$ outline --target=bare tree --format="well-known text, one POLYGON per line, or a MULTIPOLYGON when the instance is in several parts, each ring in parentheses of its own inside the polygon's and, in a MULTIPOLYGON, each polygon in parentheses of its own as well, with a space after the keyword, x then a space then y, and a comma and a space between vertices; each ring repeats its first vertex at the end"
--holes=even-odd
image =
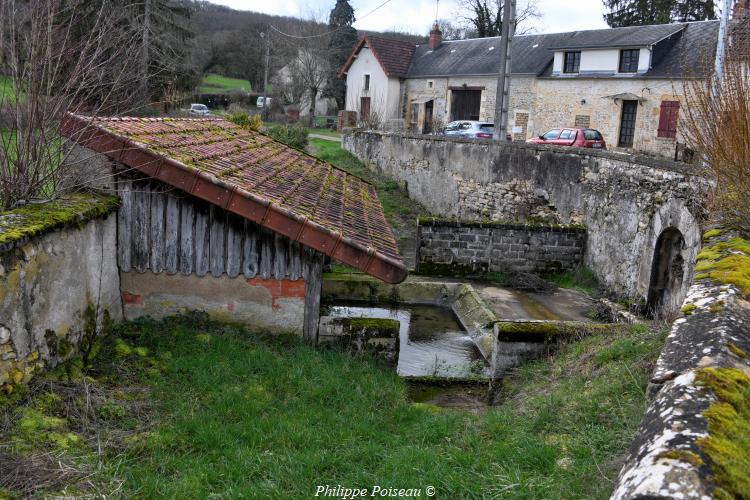
MULTIPOLYGON (((504 0, 457 0, 458 10, 456 17, 462 21, 466 29, 475 37, 479 38, 500 36, 502 28, 502 15, 504 0)), ((516 19, 515 34, 522 35, 536 32, 536 28, 534 24, 542 18, 542 14, 538 7, 538 0, 526 0, 518 3, 516 10, 516 19)))
POLYGON ((739 19, 729 30, 723 67, 723 75, 719 76, 712 69, 710 58, 706 57, 703 73, 709 75, 708 79, 698 78, 684 81, 684 90, 686 105, 681 107, 681 131, 687 142, 704 160, 714 175, 717 181, 714 199, 714 215, 724 224, 742 230, 746 235, 750 235, 750 18, 739 19))
POLYGON ((70 180, 72 166, 66 164, 67 141, 59 134, 59 127, 66 110, 94 116, 99 113, 115 113, 132 103, 139 88, 137 72, 132 71, 132 55, 137 53, 137 41, 126 27, 129 22, 118 2, 107 0, 3 0, 0 4, 0 209, 8 209, 31 200, 55 197, 64 189, 76 187, 70 180))
POLYGON ((329 75, 329 66, 327 54, 330 36, 326 25, 320 21, 321 16, 313 13, 308 15, 308 19, 298 24, 293 36, 286 37, 297 51, 289 68, 296 73, 291 77, 300 81, 306 90, 305 92, 308 103, 309 122, 312 127, 314 122, 316 102, 324 87, 329 75))

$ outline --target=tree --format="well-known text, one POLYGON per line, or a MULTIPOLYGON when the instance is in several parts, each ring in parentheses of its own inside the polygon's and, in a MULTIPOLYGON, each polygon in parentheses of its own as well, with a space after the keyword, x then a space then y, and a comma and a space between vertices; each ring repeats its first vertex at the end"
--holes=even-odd
POLYGON ((92 116, 126 111, 138 88, 138 73, 133 71, 141 41, 130 28, 131 18, 120 2, 113 0, 4 0, 0 5, 0 210, 11 208, 33 200, 53 198, 64 192, 79 189, 93 178, 82 179, 79 165, 65 161, 70 151, 68 141, 60 135, 60 124, 68 110, 92 116))
MULTIPOLYGON (((459 0, 459 17, 464 21, 467 30, 474 36, 479 38, 500 36, 502 31, 502 15, 504 0, 459 0)), ((516 8, 516 25, 515 34, 526 34, 534 32, 535 28, 532 23, 542 17, 537 5, 537 0, 528 0, 516 8)))
POLYGON ((330 13, 328 23, 328 30, 330 34, 328 45, 328 60, 329 69, 324 97, 331 97, 335 99, 339 109, 345 109, 345 80, 338 78, 338 72, 348 59, 358 40, 357 31, 352 25, 355 21, 354 10, 347 0, 337 0, 336 4, 330 13))
POLYGON ((169 93, 190 90, 196 86, 199 75, 196 68, 191 65, 190 54, 190 44, 193 34, 189 21, 191 13, 189 6, 166 0, 143 0, 139 2, 129 2, 128 8, 132 11, 133 29, 139 34, 141 45, 139 53, 138 71, 141 79, 141 95, 144 103, 163 100, 169 93))
POLYGON ((603 0, 603 4, 609 12, 603 16, 609 27, 618 27, 660 24, 666 24, 672 22, 683 22, 707 20, 716 18, 714 8, 713 0, 603 0))

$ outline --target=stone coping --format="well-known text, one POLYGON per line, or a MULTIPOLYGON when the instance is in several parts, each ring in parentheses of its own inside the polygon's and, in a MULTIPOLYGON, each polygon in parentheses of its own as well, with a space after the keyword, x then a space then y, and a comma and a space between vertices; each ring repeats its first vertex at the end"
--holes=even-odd
POLYGON ((582 233, 586 233, 586 226, 579 224, 557 224, 538 222, 509 222, 490 220, 467 220, 433 217, 418 217, 417 222, 418 226, 445 227, 465 227, 488 228, 496 228, 512 230, 533 231, 570 232, 582 233))
POLYGON ((734 235, 713 230, 703 235, 708 244, 700 254, 696 277, 682 308, 684 316, 674 321, 650 381, 648 392, 650 402, 620 474, 612 499, 647 498, 738 498, 749 495, 746 467, 750 462, 750 449, 747 438, 750 427, 750 302, 743 278, 750 279, 750 273, 742 268, 742 261, 750 265, 750 242, 734 235))
POLYGON ((705 171, 702 167, 672 160, 643 154, 594 149, 590 148, 564 148, 553 146, 514 141, 500 144, 490 139, 481 139, 436 135, 429 135, 357 129, 345 129, 343 137, 345 139, 347 135, 366 134, 414 139, 472 144, 491 147, 508 148, 519 150, 529 150, 533 152, 550 152, 562 155, 574 155, 603 158, 622 161, 648 167, 694 176, 705 176, 705 171))
POLYGON ((11 250, 28 242, 31 238, 39 236, 64 227, 79 227, 89 220, 107 215, 116 210, 119 205, 119 201, 117 197, 87 193, 78 193, 42 203, 29 203, 11 210, 0 212, 0 253, 11 250))

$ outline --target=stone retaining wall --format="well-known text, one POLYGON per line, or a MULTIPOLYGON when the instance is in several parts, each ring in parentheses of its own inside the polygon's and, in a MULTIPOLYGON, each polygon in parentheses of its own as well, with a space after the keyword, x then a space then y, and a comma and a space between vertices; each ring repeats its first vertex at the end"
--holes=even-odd
POLYGON ((417 271, 422 274, 475 275, 495 271, 516 271, 538 273, 560 272, 574 269, 582 264, 586 238, 585 228, 578 226, 506 224, 501 223, 457 221, 430 218, 418 220, 417 271))
POLYGON ((702 250, 697 268, 699 278, 692 284, 682 309, 685 316, 675 321, 652 376, 648 390, 650 402, 620 475, 612 499, 649 498, 746 498, 750 493, 750 484, 747 478, 750 462, 750 336, 750 242, 724 237, 723 241, 702 250), (731 273, 721 274, 723 257, 730 259, 723 264, 732 264, 731 273))
MULTIPOLYGON (((12 393, 16 386, 27 382, 38 369, 52 366, 75 353, 83 335, 93 328, 100 328, 106 312, 113 321, 123 319, 120 298, 120 283, 115 255, 116 241, 116 216, 105 213, 87 221, 76 218, 63 227, 57 227, 46 232, 47 228, 38 225, 33 236, 16 239, 0 245, 0 387, 6 393, 12 393)), ((1 223, 14 213, 0 214, 0 236, 9 229, 1 223)), ((96 207, 96 201, 92 201, 90 205, 96 207)))
POLYGON ((679 301, 685 296, 692 273, 692 265, 700 245, 700 225, 705 198, 710 185, 695 167, 648 156, 527 144, 430 136, 418 136, 370 131, 355 131, 343 136, 343 147, 357 156, 371 168, 380 171, 403 184, 411 197, 423 204, 437 216, 505 221, 522 221, 530 218, 565 224, 583 224, 587 230, 585 263, 612 292, 635 299, 647 297, 657 239, 667 227, 678 229, 684 238, 682 260, 688 264, 684 266, 679 301))

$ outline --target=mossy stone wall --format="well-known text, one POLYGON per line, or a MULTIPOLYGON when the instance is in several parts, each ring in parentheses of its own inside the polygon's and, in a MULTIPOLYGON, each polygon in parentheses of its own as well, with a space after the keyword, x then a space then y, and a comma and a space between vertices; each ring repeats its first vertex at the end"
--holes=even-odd
POLYGON ((86 329, 102 322, 106 311, 112 319, 121 319, 120 284, 115 258, 116 238, 116 217, 110 213, 116 208, 116 199, 82 195, 65 200, 29 206, 0 214, 0 219, 5 225, 0 228, 0 239, 4 242, 0 248, 0 389, 5 393, 11 393, 30 379, 37 370, 53 366, 76 352, 86 329))

